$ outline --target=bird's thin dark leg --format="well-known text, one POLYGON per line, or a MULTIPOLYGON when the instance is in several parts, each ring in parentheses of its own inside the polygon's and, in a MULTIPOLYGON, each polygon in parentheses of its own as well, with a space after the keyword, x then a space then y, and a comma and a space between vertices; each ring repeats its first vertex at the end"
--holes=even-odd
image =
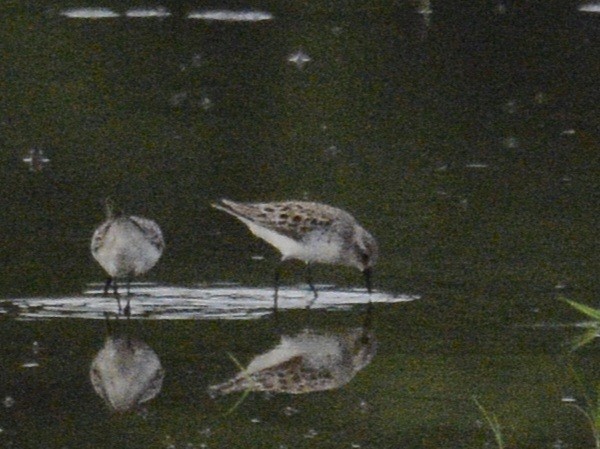
POLYGON ((310 289, 313 293, 313 297, 307 305, 307 308, 310 308, 314 303, 318 297, 318 293, 315 286, 314 287, 312 272, 311 265, 307 263, 306 268, 306 279, 310 289))
POLYGON ((104 312, 105 322, 105 327, 106 335, 108 336, 112 335, 112 326, 110 322, 110 315, 108 311, 106 311, 104 312))
POLYGON ((369 300, 367 306, 365 317, 363 325, 363 331, 366 332, 370 329, 372 324, 372 320, 373 306, 371 297, 372 289, 372 268, 369 267, 363 271, 364 276, 367 290, 369 295, 369 300))
POLYGON ((130 296, 128 295, 126 299, 126 305, 124 309, 124 315, 128 318, 129 318, 131 314, 130 303, 130 296))
POLYGON ((373 317, 372 319, 373 311, 373 305, 371 301, 369 301, 367 305, 363 322, 363 329, 368 330, 372 328, 373 317))
POLYGON ((367 269, 363 270, 363 274, 365 279, 366 288, 369 294, 373 293, 372 292, 372 269, 370 268, 365 268, 367 269))
MULTIPOLYGON (((127 345, 130 350, 132 349, 132 342, 130 330, 130 314, 131 313, 127 312, 125 314, 126 318, 125 329, 125 333, 127 345)), ((128 304, 126 308, 130 306, 128 304)), ((129 298, 128 297, 128 301, 129 303, 129 298)))
POLYGON ((124 313, 126 317, 130 318, 130 298, 131 294, 130 289, 131 280, 131 276, 127 276, 126 281, 127 285, 126 289, 127 293, 126 305, 124 309, 124 313))
POLYGON ((106 280, 104 287, 103 295, 106 297, 110 293, 108 293, 113 279, 109 276, 106 280))
POLYGON ((113 288, 113 292, 115 297, 117 301, 118 307, 118 311, 120 314, 122 310, 121 305, 120 296, 118 292, 118 284, 116 279, 113 279, 112 282, 113 288))
POLYGON ((362 325, 361 339, 362 343, 367 344, 369 340, 369 336, 373 325, 373 308, 371 300, 369 300, 365 313, 362 325))

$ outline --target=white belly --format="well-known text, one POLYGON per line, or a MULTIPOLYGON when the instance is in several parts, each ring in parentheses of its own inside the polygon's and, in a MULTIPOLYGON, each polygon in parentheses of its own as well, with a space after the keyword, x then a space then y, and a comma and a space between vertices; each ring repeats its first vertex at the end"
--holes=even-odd
POLYGON ((297 259, 309 263, 326 263, 333 264, 339 261, 341 248, 338 242, 326 239, 322 234, 314 233, 313 236, 305 241, 297 241, 293 239, 266 228, 260 226, 246 219, 240 218, 248 227, 253 234, 269 243, 280 251, 282 255, 282 260, 291 259, 297 259))
POLYGON ((93 255, 99 263, 111 277, 124 277, 141 275, 151 269, 156 263, 161 255, 161 251, 146 239, 143 234, 133 227, 125 226, 114 226, 108 231, 102 246, 93 255))

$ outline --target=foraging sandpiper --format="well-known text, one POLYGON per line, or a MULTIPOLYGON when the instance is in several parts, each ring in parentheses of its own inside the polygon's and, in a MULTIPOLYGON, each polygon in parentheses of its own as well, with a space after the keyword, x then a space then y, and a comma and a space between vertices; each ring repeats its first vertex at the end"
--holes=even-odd
MULTIPOLYGON (((371 293, 371 273, 378 256, 378 246, 374 237, 360 225, 352 215, 340 209, 316 202, 292 201, 265 203, 240 203, 224 199, 212 206, 234 216, 245 224, 253 234, 269 243, 281 252, 282 260, 297 259, 303 261, 308 265, 314 263, 335 264, 356 267, 364 273, 367 290, 371 293)), ((276 275, 276 284, 275 301, 277 301, 278 275, 276 275)), ((316 298, 316 291, 309 278, 309 284, 316 298)))
MULTIPOLYGON (((119 212, 114 211, 112 202, 107 198, 106 203, 106 220, 94 232, 91 243, 91 253, 96 260, 108 274, 104 289, 104 295, 108 294, 109 287, 113 284, 114 294, 118 302, 120 312, 121 306, 118 292, 117 279, 125 279, 127 283, 127 289, 128 297, 131 278, 145 273, 153 267, 161 256, 165 246, 161 230, 157 223, 151 220, 136 216, 126 216, 119 212)), ((130 312, 129 297, 124 311, 127 316, 130 312)))

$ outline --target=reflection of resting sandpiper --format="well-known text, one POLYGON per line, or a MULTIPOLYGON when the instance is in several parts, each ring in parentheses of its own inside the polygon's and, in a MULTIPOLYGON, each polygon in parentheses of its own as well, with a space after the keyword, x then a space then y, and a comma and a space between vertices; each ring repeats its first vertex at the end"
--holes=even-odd
MULTIPOLYGON (((295 201, 268 203, 239 203, 224 199, 220 203, 213 206, 234 216, 244 223, 253 234, 269 243, 281 252, 283 261, 290 259, 297 259, 303 261, 308 265, 315 263, 335 264, 355 267, 362 271, 365 277, 367 289, 371 293, 371 273, 378 256, 378 247, 375 238, 359 224, 352 215, 340 209, 320 203, 295 201)), ((308 282, 316 298, 316 291, 309 276, 308 282)), ((276 302, 279 277, 278 269, 276 280, 276 302)))
POLYGON ((281 341, 274 349, 255 357, 245 369, 226 382, 209 387, 209 392, 212 396, 223 395, 235 392, 256 391, 297 394, 336 389, 346 384, 362 369, 370 363, 375 353, 376 341, 373 332, 365 332, 361 327, 342 333, 322 333, 306 330, 296 336, 282 336, 281 341))
POLYGON ((157 396, 161 389, 164 376, 164 372, 159 359, 155 352, 144 342, 130 337, 118 337, 108 336, 102 349, 97 353, 90 367, 90 379, 95 391, 106 403, 110 409, 116 412, 125 412, 133 409, 157 396))
MULTIPOLYGON (((107 295, 112 282, 114 292, 121 310, 117 284, 117 279, 126 279, 128 296, 132 277, 144 274, 154 266, 162 254, 164 247, 164 242, 161 230, 155 222, 145 218, 134 216, 126 216, 121 213, 114 213, 112 202, 107 198, 106 205, 107 220, 96 229, 92 239, 91 246, 92 255, 109 275, 105 285, 103 294, 107 295)), ((124 310, 125 314, 130 314, 129 296, 124 310)))

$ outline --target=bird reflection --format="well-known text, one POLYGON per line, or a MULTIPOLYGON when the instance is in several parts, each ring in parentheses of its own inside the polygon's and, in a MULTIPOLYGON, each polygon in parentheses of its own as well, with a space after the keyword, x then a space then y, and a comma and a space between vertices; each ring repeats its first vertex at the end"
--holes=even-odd
POLYGON ((282 335, 280 343, 274 348, 255 357, 245 369, 223 383, 209 387, 209 394, 214 397, 235 392, 252 391, 298 394, 336 389, 350 382, 356 374, 371 362, 376 352, 376 339, 370 325, 371 306, 369 307, 363 327, 349 329, 343 332, 325 332, 309 329, 293 336, 282 335))
POLYGON ((161 389, 164 376, 164 372, 159 359, 154 350, 141 340, 127 336, 121 336, 107 335, 103 348, 97 353, 90 367, 90 379, 95 391, 105 402, 112 411, 121 413, 134 410, 139 406, 157 396, 161 389))

